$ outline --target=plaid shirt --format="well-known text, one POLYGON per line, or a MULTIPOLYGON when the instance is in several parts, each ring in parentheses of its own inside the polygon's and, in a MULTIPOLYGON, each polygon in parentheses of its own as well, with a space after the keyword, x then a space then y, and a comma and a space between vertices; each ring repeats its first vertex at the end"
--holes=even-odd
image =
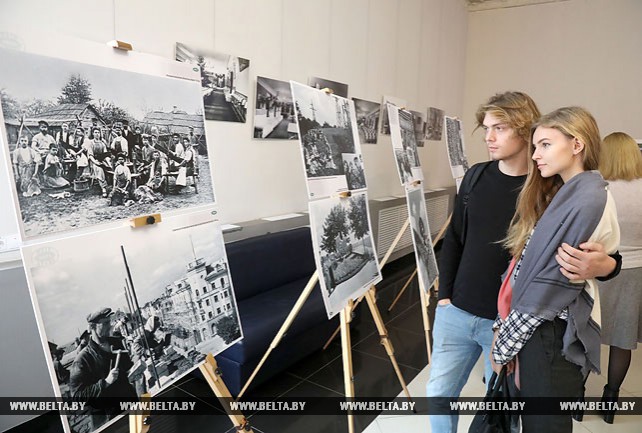
MULTIPOLYGON (((504 322, 498 314, 493 326, 494 331, 500 330, 497 334, 492 352, 493 359, 496 364, 504 365, 511 361, 520 351, 532 336, 535 331, 541 324, 545 322, 545 319, 527 313, 523 313, 512 309, 504 322)), ((530 235, 512 275, 507 277, 515 280, 519 272, 524 255, 530 240, 530 235)), ((568 320, 568 311, 566 307, 557 315, 564 320, 568 320)))

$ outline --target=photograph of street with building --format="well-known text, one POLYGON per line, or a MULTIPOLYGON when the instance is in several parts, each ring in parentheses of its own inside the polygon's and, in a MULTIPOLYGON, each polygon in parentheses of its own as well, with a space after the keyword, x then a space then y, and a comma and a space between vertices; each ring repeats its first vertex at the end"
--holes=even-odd
POLYGON ((379 118, 381 109, 381 104, 356 98, 351 98, 354 102, 358 130, 361 144, 377 144, 379 118))
POLYGON ((383 96, 382 102, 381 119, 381 135, 390 135, 390 130, 389 117, 387 111, 387 104, 391 104, 400 108, 403 108, 407 106, 407 101, 403 99, 392 96, 383 96))
POLYGON ((309 202, 309 208, 313 243, 315 256, 324 303, 330 319, 348 304, 348 300, 359 298, 372 285, 382 280, 372 235, 366 191, 352 194, 349 198, 331 198, 309 202))
POLYGON ((445 113, 444 110, 432 107, 429 107, 427 111, 426 128, 425 140, 440 141, 442 138, 442 134, 444 123, 444 117, 445 113))
POLYGON ((74 431, 94 431, 121 413, 117 407, 98 408, 108 402, 99 397, 136 397, 145 392, 155 395, 199 365, 208 353, 217 354, 242 338, 241 326, 220 227, 208 210, 169 218, 162 223, 133 230, 125 227, 28 246, 23 249, 24 262, 39 329, 55 392, 58 396, 88 403, 86 410, 63 418, 74 431), (91 254, 87 254, 87 246, 93 246, 91 254))
POLYGON ((431 237, 431 231, 427 214, 425 197, 422 184, 406 189, 406 195, 416 261, 419 277, 424 290, 429 291, 437 278, 438 274, 438 269, 431 237))
POLYGON ((403 110, 391 104, 388 104, 387 111, 389 119, 391 140, 393 150, 395 157, 401 184, 408 185, 423 179, 423 174, 418 154, 416 142, 415 127, 412 114, 409 111, 403 110))
POLYGON ((462 129, 461 120, 457 119, 457 118, 445 116, 446 141, 449 161, 453 178, 461 178, 469 168, 467 158, 465 154, 462 129))
POLYGON ((250 89, 249 72, 250 60, 229 54, 210 52, 199 50, 181 43, 177 42, 175 55, 177 61, 189 63, 199 67, 201 74, 202 95, 205 108, 205 119, 211 120, 246 123, 248 98, 250 89))
POLYGON ((257 80, 254 121, 254 130, 253 137, 259 139, 298 139, 291 89, 289 82, 258 76, 257 80))
POLYGON ((309 198, 320 198, 348 190, 357 190, 366 188, 364 170, 356 122, 354 105, 351 100, 291 81, 291 88, 294 101, 299 137, 306 174, 309 198))
POLYGON ((13 179, 12 186, 22 232, 25 238, 66 231, 151 213, 211 204, 215 201, 212 179, 212 166, 207 151, 202 102, 198 83, 190 81, 112 69, 9 50, 0 49, 3 60, 0 64, 0 94, 3 116, 2 139, 7 168, 13 179))
POLYGON ((414 128, 415 132, 416 146, 419 147, 423 147, 425 139, 426 125, 425 115, 421 112, 409 110, 413 117, 414 128))

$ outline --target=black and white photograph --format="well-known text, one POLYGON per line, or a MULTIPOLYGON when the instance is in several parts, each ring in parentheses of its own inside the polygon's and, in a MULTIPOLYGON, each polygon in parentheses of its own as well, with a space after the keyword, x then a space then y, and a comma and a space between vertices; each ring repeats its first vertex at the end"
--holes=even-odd
POLYGON ((330 319, 348 305, 349 299, 353 300, 363 295, 373 284, 377 284, 382 279, 375 249, 369 215, 367 195, 365 191, 344 198, 334 197, 310 202, 309 206, 313 245, 322 294, 328 316, 330 319))
POLYGON ((76 229, 147 214, 215 203, 211 160, 208 156, 200 88, 197 82, 119 70, 1 49, 0 84, 3 116, 3 147, 8 170, 14 179, 12 183, 23 239, 76 229))
POLYGON ((414 121, 411 112, 401 109, 389 103, 387 109, 389 119, 391 140, 393 150, 400 179, 401 185, 408 185, 418 181, 423 180, 423 174, 419 158, 416 142, 416 138, 414 121))
POLYGON ((381 109, 381 104, 356 98, 352 98, 355 106, 355 110, 358 130, 361 144, 377 144, 379 118, 381 109))
POLYGON ((176 42, 176 60, 192 64, 200 67, 202 94, 205 110, 205 119, 210 120, 246 123, 248 97, 250 89, 250 74, 249 70, 250 60, 229 54, 210 52, 199 50, 181 43, 176 42))
POLYGON ((426 128, 426 122, 424 114, 420 112, 416 111, 410 110, 411 115, 412 113, 415 132, 416 146, 419 147, 424 147, 425 136, 426 128))
POLYGON ((308 81, 309 86, 313 87, 319 90, 328 88, 332 90, 333 94, 344 98, 348 98, 348 84, 342 83, 335 81, 318 77, 310 77, 308 81))
POLYGON ((117 401, 105 397, 136 398, 146 392, 155 395, 201 364, 208 353, 216 355, 243 337, 221 230, 209 210, 166 219, 162 223, 133 230, 125 227, 28 246, 23 249, 24 262, 51 379, 57 396, 86 403, 84 410, 62 417, 67 432, 92 432, 100 430, 121 414, 117 401), (87 249, 92 246, 92 253, 87 255, 87 249))
POLYGON ((447 148, 449 161, 453 178, 458 178, 463 176, 469 167, 465 153, 461 120, 451 117, 445 116, 445 124, 447 148))
POLYGON ((427 111, 426 126, 426 130, 425 139, 432 141, 441 141, 444 122, 444 118, 445 114, 444 110, 432 107, 429 107, 427 111))
POLYGON ((297 130, 294 112, 294 107, 291 90, 289 82, 258 76, 257 80, 253 137, 257 139, 298 139, 297 130))
POLYGON ((390 130, 389 117, 387 111, 387 104, 391 104, 398 107, 403 108, 407 106, 406 100, 392 96, 383 96, 382 104, 381 117, 381 135, 390 135, 390 130))
POLYGON ((354 105, 352 101, 296 82, 291 82, 292 93, 295 105, 296 117, 307 181, 308 197, 312 199, 327 197, 339 192, 357 190, 366 188, 364 169, 356 122, 354 105))
POLYGON ((418 272, 422 288, 428 292, 434 283, 438 276, 438 268, 435 256, 431 235, 431 231, 428 218, 424 193, 422 184, 414 187, 406 189, 406 194, 408 210, 418 272))

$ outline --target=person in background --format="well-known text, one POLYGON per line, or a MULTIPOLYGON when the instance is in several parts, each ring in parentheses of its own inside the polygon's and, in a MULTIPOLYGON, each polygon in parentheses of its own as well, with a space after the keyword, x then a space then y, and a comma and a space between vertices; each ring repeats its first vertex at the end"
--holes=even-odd
MULTIPOLYGON (((560 273, 556 259, 558 246, 562 244, 577 245, 586 240, 602 244, 607 252, 615 253, 620 239, 615 204, 604 180, 597 170, 600 156, 601 138, 597 124, 591 113, 580 107, 563 107, 541 117, 532 127, 532 146, 528 146, 531 161, 526 182, 518 198, 517 207, 504 243, 512 258, 498 297, 498 317, 493 327, 497 330, 494 337, 491 362, 496 373, 504 366, 510 373, 516 369, 515 381, 521 397, 580 398, 584 380, 589 371, 600 371, 600 316, 594 300, 597 295, 597 282, 593 279, 568 279, 560 273)), ((523 433, 570 433, 573 429, 571 414, 538 416, 532 415, 521 416, 523 433)))
POLYGON ((125 204, 130 195, 131 179, 131 172, 125 163, 126 156, 123 152, 117 155, 113 176, 113 187, 110 198, 111 198, 109 205, 121 205, 125 204))
POLYGON ((25 197, 30 197, 41 193, 38 178, 38 168, 41 163, 41 158, 39 153, 32 148, 26 135, 22 135, 17 146, 12 155, 12 161, 14 168, 14 174, 16 182, 18 185, 18 191, 25 197))
MULTIPOLYGON (((599 284, 602 320, 602 344, 610 345, 608 367, 607 382, 603 392, 603 400, 617 401, 620 388, 627 374, 631 360, 631 351, 637 349, 637 343, 642 341, 642 218, 642 156, 635 140, 630 136, 622 132, 615 132, 604 137, 599 166, 599 170, 607 181, 616 205, 621 236, 622 271, 616 279, 599 284)), ((604 420, 609 424, 613 423, 615 411, 611 410, 603 413, 604 420)))
POLYGON ((86 151, 90 165, 91 176, 99 183, 102 191, 102 197, 107 198, 107 183, 104 169, 107 168, 110 154, 107 148, 106 144, 102 138, 102 133, 99 127, 92 128, 92 134, 89 140, 84 140, 84 147, 86 151))
MULTIPOLYGON (((486 143, 491 161, 477 164, 467 171, 456 197, 451 221, 445 235, 441 249, 439 268, 440 274, 439 298, 433 329, 433 357, 427 389, 428 397, 458 397, 481 353, 485 363, 485 377, 488 384, 492 371, 489 355, 493 338, 492 324, 497 315, 497 298, 501 283, 501 276, 510 260, 510 253, 501 245, 514 214, 518 195, 524 184, 529 165, 528 151, 532 124, 541 116, 534 101, 524 92, 509 91, 494 95, 478 108, 476 114, 477 126, 484 129, 486 143)), ((617 256, 612 258, 605 254, 601 245, 593 243, 582 243, 579 250, 565 243, 558 249, 560 272, 567 278, 582 279, 604 276, 611 278, 617 274, 617 256)), ((431 431, 435 433, 453 433, 457 432, 458 414, 451 414, 449 407, 435 407, 440 412, 448 415, 430 415, 431 431)))
POLYGON ((62 162, 61 162, 58 149, 55 145, 49 148, 49 153, 46 155, 42 172, 42 184, 43 188, 50 188, 54 189, 63 188, 69 186, 69 182, 62 176, 64 171, 62 162))
POLYGON ((50 125, 45 120, 41 120, 38 122, 39 128, 39 133, 33 136, 32 141, 32 148, 40 154, 43 159, 49 151, 49 148, 56 143, 54 137, 50 134, 48 129, 50 125))

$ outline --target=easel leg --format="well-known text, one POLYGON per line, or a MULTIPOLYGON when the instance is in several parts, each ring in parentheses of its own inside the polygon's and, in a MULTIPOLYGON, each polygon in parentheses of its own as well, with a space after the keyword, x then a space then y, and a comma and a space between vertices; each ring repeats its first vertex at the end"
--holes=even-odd
POLYGON ((281 327, 277 333, 265 354, 237 396, 237 400, 241 398, 271 353, 278 345, 296 317, 314 288, 314 287, 318 280, 318 271, 315 271, 304 289, 281 327))
MULTIPOLYGON (((431 355, 430 328, 430 324, 429 319, 428 312, 430 301, 430 293, 422 289, 420 286, 420 294, 422 313, 424 329, 425 334, 427 351, 428 359, 428 364, 431 365, 431 355)), ((434 282, 437 284, 437 281, 434 282)))
MULTIPOLYGON (((346 398, 354 398, 354 384, 353 369, 351 351, 351 344, 349 323, 351 319, 352 309, 352 301, 350 301, 348 305, 340 312, 340 327, 341 331, 342 355, 344 375, 344 385, 346 398)), ((354 416, 350 411, 348 414, 348 421, 349 433, 354 433, 354 416)))
POLYGON ((244 430, 248 432, 253 432, 246 418, 241 414, 237 412, 232 412, 229 405, 230 401, 232 401, 232 397, 228 389, 222 380, 218 372, 218 368, 214 357, 208 353, 205 363, 198 368, 206 379, 209 385, 221 403, 237 431, 244 430))
POLYGON ((375 290, 373 286, 366 294, 366 300, 375 323, 381 339, 381 343, 385 349, 389 357, 404 392, 408 399, 412 402, 412 399, 394 354, 394 349, 392 344, 388 337, 387 330, 376 303, 375 290))
MULTIPOLYGON (((150 422, 149 413, 145 413, 141 414, 129 414, 129 429, 130 433, 147 433, 150 428, 150 422)), ((151 401, 151 396, 149 393, 141 394, 140 401, 151 401)))
POLYGON ((397 295, 393 301, 388 309, 389 313, 394 307, 405 291, 408 286, 416 275, 417 275, 418 270, 416 267, 415 269, 397 295))
MULTIPOLYGON (((448 217, 435 238, 432 243, 433 244, 433 248, 444 235, 447 228, 450 223, 452 216, 452 212, 448 217)), ((412 279, 417 272, 417 268, 415 270, 406 283, 402 288, 397 296, 391 305, 388 309, 390 312, 394 307, 399 298, 400 298, 406 289, 412 279)), ((435 288, 438 292, 438 284, 436 284, 435 288)))
MULTIPOLYGON (((379 267, 380 269, 384 267, 392 253, 395 248, 403 235, 408 228, 410 223, 410 219, 407 219, 397 235, 388 249, 388 250, 382 259, 379 263, 379 267)), ((328 347, 333 340, 339 333, 340 325, 328 340, 323 347, 324 351, 328 347)), ((362 300, 364 296, 360 297, 355 304, 354 302, 353 310, 362 300)), ((375 286, 371 286, 372 289, 375 286)))

